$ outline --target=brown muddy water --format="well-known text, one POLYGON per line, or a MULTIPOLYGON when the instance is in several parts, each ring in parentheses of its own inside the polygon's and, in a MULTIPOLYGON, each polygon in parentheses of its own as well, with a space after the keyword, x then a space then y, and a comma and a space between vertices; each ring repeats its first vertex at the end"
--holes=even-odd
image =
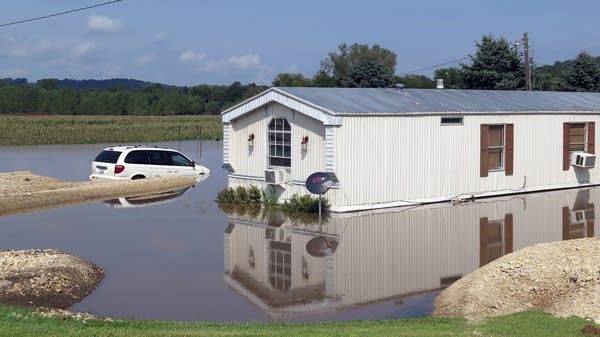
MULTIPOLYGON (((239 210, 229 215, 219 210, 214 200, 218 191, 226 186, 226 172, 219 168, 222 160, 222 142, 199 142, 164 143, 156 145, 178 148, 213 172, 209 177, 192 188, 156 198, 122 198, 94 204, 74 206, 28 214, 0 217, 0 249, 54 248, 85 258, 104 268, 107 274, 96 291, 69 309, 104 316, 167 320, 260 321, 279 320, 309 321, 359 319, 377 319, 426 316, 433 310, 433 301, 439 290, 464 275, 505 254, 537 243, 596 236, 595 205, 600 205, 600 188, 577 189, 490 199, 455 205, 445 204, 345 214, 332 214, 320 225, 315 221, 288 219, 278 214, 239 210)), ((30 170, 35 173, 69 181, 87 180, 93 157, 106 145, 40 146, 0 147, 0 171, 30 170)))

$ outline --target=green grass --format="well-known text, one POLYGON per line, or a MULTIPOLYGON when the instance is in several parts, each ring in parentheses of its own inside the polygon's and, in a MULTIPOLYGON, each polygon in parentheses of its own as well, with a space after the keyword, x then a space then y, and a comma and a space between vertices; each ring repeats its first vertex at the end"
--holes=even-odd
POLYGON ((222 126, 220 117, 216 116, 93 116, 74 116, 55 115, 51 116, 0 116, 0 145, 68 144, 103 143, 131 143, 204 139, 219 140, 222 136, 222 126))
POLYGON ((152 336, 409 336, 413 337, 446 336, 493 336, 497 337, 510 336, 544 336, 553 337, 584 336, 580 329, 591 323, 581 318, 558 319, 541 312, 529 312, 496 318, 477 323, 468 323, 462 319, 434 318, 370 321, 329 322, 321 323, 218 323, 202 322, 196 323, 128 320, 111 322, 90 320, 86 322, 69 319, 43 318, 32 314, 28 309, 0 306, 0 336, 152 336))

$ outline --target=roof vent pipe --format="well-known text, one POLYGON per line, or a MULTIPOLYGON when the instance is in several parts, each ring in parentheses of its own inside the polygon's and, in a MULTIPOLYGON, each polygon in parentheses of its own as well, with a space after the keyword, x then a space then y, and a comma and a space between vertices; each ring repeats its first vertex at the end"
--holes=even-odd
POLYGON ((436 88, 439 89, 444 89, 444 80, 442 79, 437 79, 437 83, 436 88))
POLYGON ((395 84, 395 88, 398 92, 398 90, 402 91, 404 88, 404 84, 400 83, 396 83, 398 84, 395 84))

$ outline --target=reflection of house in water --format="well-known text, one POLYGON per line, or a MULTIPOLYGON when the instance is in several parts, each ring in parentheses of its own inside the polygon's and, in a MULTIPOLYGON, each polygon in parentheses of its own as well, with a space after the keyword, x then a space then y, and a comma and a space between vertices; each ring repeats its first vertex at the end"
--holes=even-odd
POLYGON ((323 225, 294 225, 281 215, 249 217, 231 216, 225 234, 225 283, 273 318, 282 318, 301 313, 315 313, 330 310, 338 310, 357 305, 396 298, 415 293, 434 290, 446 286, 460 277, 508 253, 538 243, 594 236, 594 206, 600 199, 600 188, 585 190, 572 190, 524 195, 511 198, 481 200, 477 202, 454 205, 440 204, 411 209, 399 209, 348 214, 335 214, 323 225), (323 258, 308 253, 306 245, 314 237, 325 237, 335 248, 323 258))

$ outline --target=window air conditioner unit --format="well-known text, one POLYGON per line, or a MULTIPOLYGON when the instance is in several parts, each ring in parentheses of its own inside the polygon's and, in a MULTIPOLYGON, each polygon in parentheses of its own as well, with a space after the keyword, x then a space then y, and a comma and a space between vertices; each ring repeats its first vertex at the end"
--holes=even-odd
POLYGON ((589 221, 594 221, 595 219, 595 213, 593 209, 588 209, 586 210, 574 210, 570 212, 570 223, 573 224, 584 224, 589 221))
POLYGON ((571 156, 571 165, 584 168, 594 168, 595 162, 595 155, 584 152, 573 152, 571 156))
POLYGON ((287 172, 286 169, 266 169, 265 172, 265 181, 268 185, 269 184, 277 185, 286 183, 287 172))

